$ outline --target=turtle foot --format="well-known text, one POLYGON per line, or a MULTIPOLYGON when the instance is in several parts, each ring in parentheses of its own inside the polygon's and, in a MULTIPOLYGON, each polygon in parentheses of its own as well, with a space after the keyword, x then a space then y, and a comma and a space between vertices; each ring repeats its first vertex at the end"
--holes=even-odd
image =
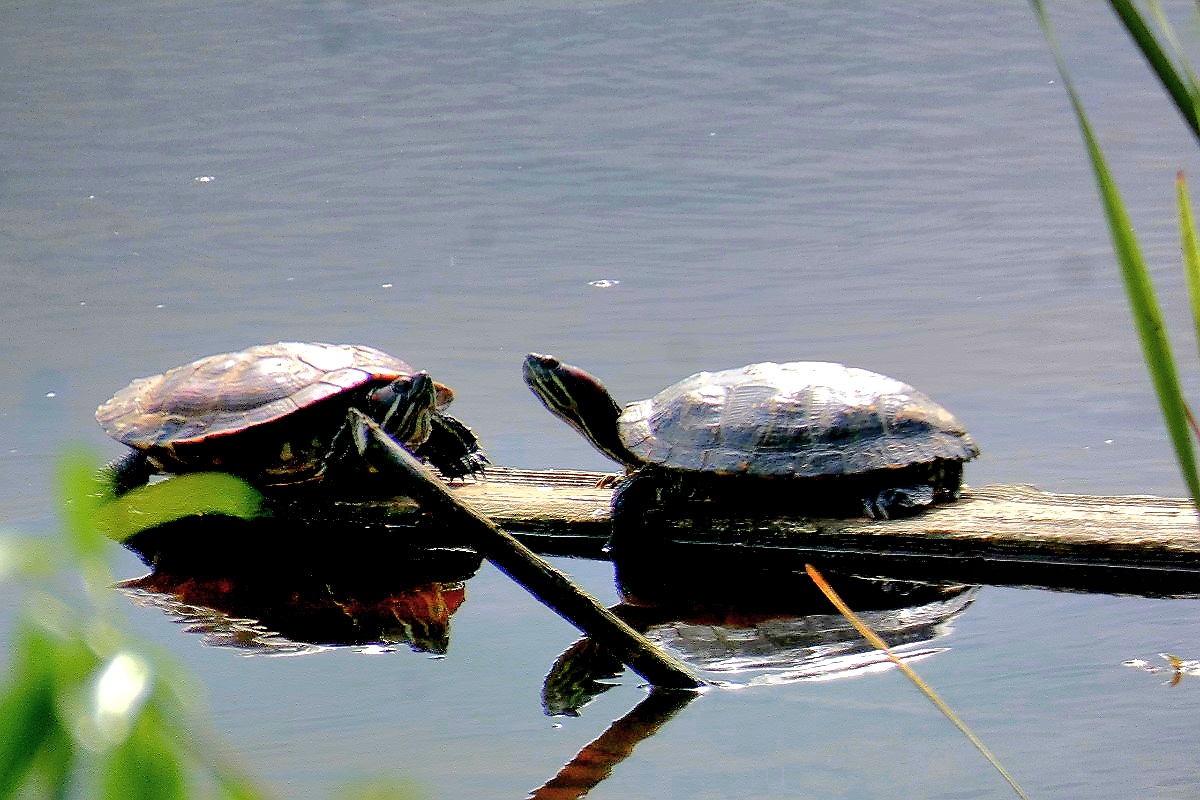
POLYGON ((866 515, 871 518, 881 520, 894 519, 918 514, 933 505, 935 492, 933 486, 926 484, 907 487, 891 487, 881 490, 875 495, 864 499, 863 508, 866 515))
POLYGON ((450 480, 477 476, 484 473, 491 462, 483 452, 475 451, 456 458, 435 458, 430 456, 426 459, 446 478, 450 480))
POLYGON ((439 413, 434 416, 431 434, 425 442, 414 451, 420 457, 435 467, 446 479, 456 479, 483 473, 490 462, 486 455, 479 447, 478 439, 470 428, 455 418, 439 413))
POLYGON ((616 488, 628 477, 627 473, 612 473, 604 476, 597 481, 596 488, 616 488))

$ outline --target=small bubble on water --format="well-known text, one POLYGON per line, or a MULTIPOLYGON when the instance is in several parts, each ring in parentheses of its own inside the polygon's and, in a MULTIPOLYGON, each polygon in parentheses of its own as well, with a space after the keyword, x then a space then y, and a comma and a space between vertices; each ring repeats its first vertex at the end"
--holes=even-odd
POLYGON ((597 280, 589 281, 587 285, 597 288, 611 288, 620 284, 620 280, 604 279, 599 279, 597 280))

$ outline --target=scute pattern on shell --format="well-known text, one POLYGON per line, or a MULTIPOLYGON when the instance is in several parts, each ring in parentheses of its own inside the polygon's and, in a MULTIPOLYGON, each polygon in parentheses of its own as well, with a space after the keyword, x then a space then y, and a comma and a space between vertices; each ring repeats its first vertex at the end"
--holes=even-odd
POLYGON ((184 444, 270 422, 324 399, 372 381, 389 381, 414 371, 401 360, 368 346, 317 343, 281 342, 202 358, 159 375, 137 379, 96 410, 96 419, 108 434, 130 446, 143 448, 169 444, 184 444))
POLYGON ((946 409, 909 385, 874 372, 827 362, 764 363, 729 370, 696 373, 650 398, 627 406, 618 422, 622 442, 647 463, 683 470, 774 476, 811 476, 852 474, 943 459, 968 460, 980 452, 961 425, 946 409))

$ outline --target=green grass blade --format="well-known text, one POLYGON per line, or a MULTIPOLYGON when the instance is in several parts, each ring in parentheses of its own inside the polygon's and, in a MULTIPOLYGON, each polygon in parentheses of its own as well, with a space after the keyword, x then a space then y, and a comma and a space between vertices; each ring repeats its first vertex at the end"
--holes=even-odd
POLYGON ((1200 347, 1200 251, 1184 174, 1180 172, 1177 177, 1177 195, 1183 260, 1197 341, 1200 347))
POLYGON ((1148 368, 1182 475, 1194 501, 1200 506, 1200 485, 1194 448, 1189 430, 1188 413, 1157 300, 1131 224, 1112 176, 1071 79, 1042 0, 1031 0, 1070 99, 1091 163, 1134 320, 1148 368))
POLYGON ((1159 0, 1151 0, 1148 4, 1150 12, 1169 47, 1176 63, 1186 79, 1186 86, 1193 100, 1193 108, 1200 97, 1200 82, 1187 57, 1165 13, 1159 0))
MULTIPOLYGON (((1200 140, 1200 116, 1198 112, 1200 101, 1193 84, 1190 88, 1159 44, 1157 39, 1131 0, 1109 0, 1110 5, 1156 74, 1196 137, 1200 140)), ((1045 18, 1044 11, 1039 11, 1039 15, 1045 18)), ((1040 7, 1040 2, 1035 2, 1035 7, 1040 7)))

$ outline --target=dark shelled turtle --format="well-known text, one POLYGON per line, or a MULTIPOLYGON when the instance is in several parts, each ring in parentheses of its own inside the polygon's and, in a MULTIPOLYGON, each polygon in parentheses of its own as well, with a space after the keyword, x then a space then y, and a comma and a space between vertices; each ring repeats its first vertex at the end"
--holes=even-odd
MULTIPOLYGON (((962 464, 980 453, 965 430, 947 410, 907 384, 870 371, 824 362, 761 363, 724 371, 696 373, 649 398, 621 408, 596 378, 551 356, 529 354, 523 365, 524 380, 547 408, 585 436, 601 452, 625 466, 632 476, 655 476, 655 498, 716 494, 746 503, 765 501, 796 514, 842 512, 836 515, 866 514, 880 518, 916 512, 938 501, 955 499, 961 487, 962 464)), ((622 494, 636 481, 626 480, 618 490, 618 505, 622 494)))
POLYGON ((471 429, 443 412, 454 396, 452 391, 397 358, 368 346, 281 342, 203 358, 154 376, 135 380, 96 410, 96 419, 108 434, 135 451, 114 466, 116 488, 121 492, 145 482, 155 472, 180 473, 209 470, 228 471, 261 486, 296 484, 321 478, 353 449, 347 411, 354 406, 375 419, 392 435, 451 478, 480 471, 486 460, 471 429))

